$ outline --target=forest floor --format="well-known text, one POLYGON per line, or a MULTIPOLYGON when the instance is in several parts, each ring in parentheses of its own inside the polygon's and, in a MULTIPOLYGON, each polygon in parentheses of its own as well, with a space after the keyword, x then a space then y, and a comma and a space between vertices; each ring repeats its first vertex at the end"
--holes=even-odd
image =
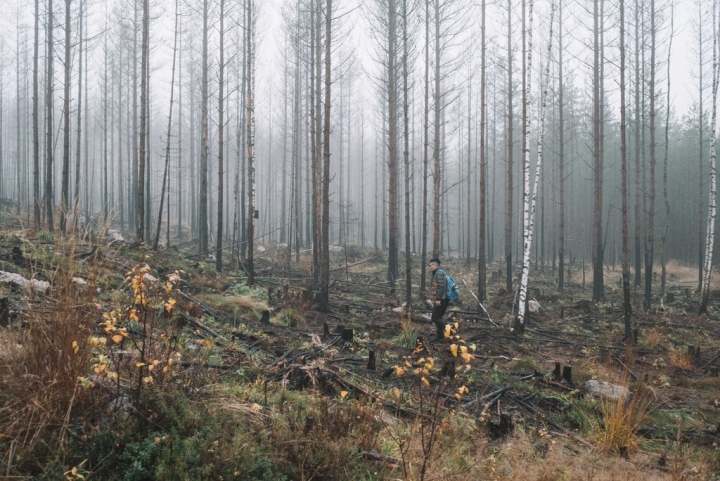
POLYGON ((696 271, 671 263, 666 306, 634 314, 639 341, 630 347, 624 346, 619 270, 606 272, 606 302, 591 303, 591 286, 582 286, 582 266, 571 266, 571 281, 563 292, 558 292, 551 267, 531 270, 530 297, 540 302, 540 311, 531 315, 523 335, 510 331, 515 295, 504 290, 504 278, 488 280, 487 316, 469 293, 477 279, 477 268, 450 257, 442 265, 459 282, 463 298, 448 310, 454 328, 446 342, 433 342, 428 309, 419 302, 411 313, 404 312, 399 294, 387 285, 383 253, 351 246, 332 249, 330 311, 320 312, 310 300, 311 262, 309 251, 288 265, 284 249, 266 245, 256 255, 257 285, 247 286, 244 270, 229 266, 218 274, 210 257, 197 255, 197 243, 189 242, 154 252, 142 245, 101 237, 69 240, 12 226, 7 216, 0 239, 0 476, 9 479, 380 479, 720 479, 720 358, 720 292, 713 292, 708 316, 697 316, 696 271), (630 389, 631 401, 588 397, 585 386, 592 378, 630 389), (6 282, 10 274, 50 283, 49 290, 6 282), (570 367, 569 380, 558 374, 570 367))

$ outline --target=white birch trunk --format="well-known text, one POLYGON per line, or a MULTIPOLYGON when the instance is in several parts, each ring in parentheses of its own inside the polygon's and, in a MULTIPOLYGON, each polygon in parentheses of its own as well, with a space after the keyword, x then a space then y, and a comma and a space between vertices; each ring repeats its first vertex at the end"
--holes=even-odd
MULTIPOLYGON (((549 81, 552 42, 553 38, 553 23, 556 6, 553 1, 551 8, 550 28, 547 52, 547 62, 545 68, 542 92, 538 144, 538 155, 533 189, 531 200, 530 195, 529 143, 529 135, 526 135, 526 144, 525 149, 526 161, 524 175, 525 186, 524 225, 524 240, 523 263, 520 286, 518 309, 518 325, 523 325, 525 321, 525 311, 529 274, 531 248, 534 230, 534 223, 542 163, 544 130, 547 108, 547 97, 549 81)), ((530 6, 530 26, 532 26, 532 0, 530 6)), ((530 33, 529 52, 532 46, 532 37, 530 33)), ((530 53, 528 53, 528 65, 530 65, 530 53)), ((529 133, 529 119, 526 124, 529 133)))
MULTIPOLYGON (((714 32, 713 43, 713 68, 712 105, 710 151, 709 204, 708 219, 706 233, 706 243, 702 282, 701 291, 701 300, 700 313, 706 312, 709 297, 714 241, 714 228, 716 213, 716 132, 717 110, 718 76, 717 45, 717 32, 714 32)), ((713 3, 713 19, 715 16, 715 8, 713 3)))
POLYGON ((518 317, 515 324, 516 328, 521 330, 521 326, 524 324, 525 308, 527 289, 527 281, 526 268, 529 269, 529 256, 530 249, 529 242, 530 212, 530 199, 531 195, 530 186, 530 131, 531 123, 529 111, 531 86, 532 54, 533 45, 532 36, 533 13, 534 1, 530 0, 529 5, 528 34, 527 59, 526 68, 524 73, 525 91, 523 94, 525 104, 524 109, 525 113, 523 139, 523 253, 523 270, 518 298, 518 317), (523 279, 525 283, 523 286, 523 279))

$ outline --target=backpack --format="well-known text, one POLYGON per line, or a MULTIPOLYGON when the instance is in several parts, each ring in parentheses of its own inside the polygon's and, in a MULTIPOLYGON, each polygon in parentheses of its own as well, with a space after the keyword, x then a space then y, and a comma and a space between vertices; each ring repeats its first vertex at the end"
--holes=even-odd
POLYGON ((457 300, 460 296, 460 291, 455 280, 450 276, 446 274, 446 298, 452 301, 457 300))

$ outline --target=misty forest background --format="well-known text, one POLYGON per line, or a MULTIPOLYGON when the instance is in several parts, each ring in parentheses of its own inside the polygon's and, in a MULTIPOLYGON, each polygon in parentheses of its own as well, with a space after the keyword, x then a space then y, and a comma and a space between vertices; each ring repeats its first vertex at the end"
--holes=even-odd
POLYGON ((196 239, 198 252, 216 255, 218 267, 250 257, 244 267, 253 278, 252 253, 258 244, 286 244, 289 263, 312 251, 316 284, 330 245, 369 247, 387 254, 389 281, 407 279, 425 289, 425 265, 431 255, 457 256, 482 270, 502 271, 508 289, 516 288, 523 251, 523 146, 529 146, 529 179, 533 179, 540 144, 543 156, 531 253, 533 268, 553 272, 559 284, 594 278, 594 298, 603 298, 603 270, 619 269, 622 257, 620 72, 624 64, 627 135, 627 188, 630 260, 634 286, 660 281, 640 274, 669 260, 697 268, 701 283, 714 158, 713 118, 718 22, 716 1, 626 0, 623 13, 617 1, 585 0, 474 2, 463 0, 369 0, 359 3, 340 0, 228 1, 6 0, 0 3, 0 195, 5 209, 14 209, 27 225, 56 231, 110 218, 113 228, 145 242, 180 244, 196 239), (625 61, 620 60, 620 14, 624 13, 625 61), (547 118, 542 122, 542 92, 547 90, 547 118))

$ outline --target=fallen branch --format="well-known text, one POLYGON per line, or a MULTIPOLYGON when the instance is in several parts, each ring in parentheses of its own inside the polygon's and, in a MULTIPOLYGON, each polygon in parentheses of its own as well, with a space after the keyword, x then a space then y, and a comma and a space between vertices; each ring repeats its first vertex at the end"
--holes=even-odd
POLYGON ((396 457, 384 455, 379 453, 375 451, 371 451, 369 452, 363 452, 361 453, 364 458, 369 460, 381 462, 385 462, 396 465, 402 465, 405 463, 403 459, 396 457))
POLYGON ((710 360, 704 364, 704 365, 697 369, 698 372, 701 371, 720 358, 720 351, 718 351, 718 353, 710 360))
POLYGON ((195 319, 184 313, 180 312, 179 314, 181 318, 210 334, 227 342, 227 338, 195 319))
POLYGON ((187 300, 196 304, 201 308, 201 310, 210 316, 219 321, 224 322, 224 318, 215 313, 214 311, 197 299, 179 290, 175 291, 187 300))
POLYGON ((491 318, 488 312, 483 305, 479 299, 475 294, 469 287, 466 282, 463 278, 463 283, 468 290, 478 303, 478 304, 482 309, 484 311, 488 318, 487 320, 492 323, 495 327, 499 327, 491 318))

